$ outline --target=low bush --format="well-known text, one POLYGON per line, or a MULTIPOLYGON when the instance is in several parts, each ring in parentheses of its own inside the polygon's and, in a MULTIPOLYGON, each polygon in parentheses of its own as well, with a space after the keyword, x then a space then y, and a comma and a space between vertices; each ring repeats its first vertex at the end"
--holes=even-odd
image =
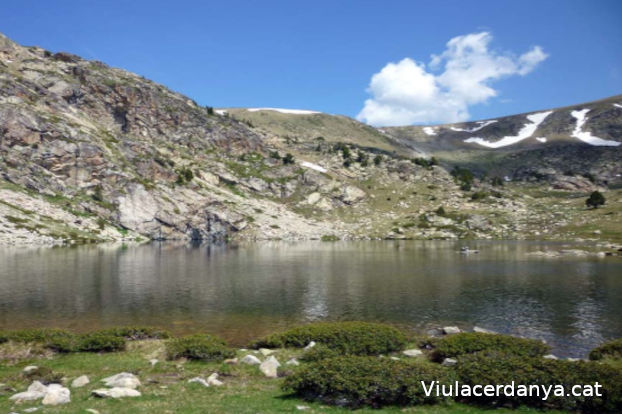
POLYGON ((320 360, 304 367, 285 379, 283 389, 308 400, 319 400, 328 404, 346 406, 354 408, 368 406, 376 408, 388 405, 408 405, 431 404, 443 401, 443 397, 436 396, 433 392, 429 397, 425 395, 421 381, 428 383, 435 381, 446 384, 449 380, 448 371, 444 367, 403 361, 396 361, 386 358, 359 356, 346 356, 320 360))
POLYGON ((431 358, 436 361, 441 361, 446 358, 453 357, 483 351, 499 351, 529 357, 543 356, 550 350, 549 346, 539 340, 520 338, 504 335, 473 332, 471 333, 461 333, 444 337, 434 343, 434 349, 431 354, 431 358))
POLYGON ((198 334, 170 340, 166 345, 167 357, 172 360, 183 357, 194 360, 211 361, 219 361, 228 358, 232 358, 235 352, 229 348, 223 340, 213 336, 202 334, 198 334))
POLYGON ((7 331, 0 333, 0 339, 2 337, 15 342, 26 343, 37 342, 44 343, 50 340, 62 337, 69 337, 75 335, 64 330, 54 329, 26 329, 24 330, 7 331))
POLYGON ((121 327, 105 329, 97 332, 99 332, 131 340, 158 339, 167 339, 171 337, 170 333, 168 331, 156 328, 139 326, 137 327, 121 327))
POLYGON ((337 350, 329 348, 322 344, 317 345, 304 353, 300 359, 307 362, 311 362, 318 361, 324 359, 340 356, 339 352, 337 350))
POLYGON ((622 358, 622 338, 616 340, 610 341, 590 351, 589 356, 589 360, 600 360, 605 358, 609 358, 618 359, 622 358))
POLYGON ((44 342, 46 347, 55 351, 63 353, 78 352, 111 352, 125 350, 125 339, 121 337, 108 334, 104 332, 93 332, 80 335, 69 335, 50 338, 44 342))
POLYGON ((264 347, 272 348, 285 347, 303 347, 312 341, 337 351, 342 354, 361 355, 377 355, 402 350, 406 343, 406 337, 401 331, 391 326, 377 323, 361 322, 323 322, 299 326, 281 333, 271 335, 256 342, 251 346, 255 348, 264 347))
POLYGON ((622 372, 607 365, 593 362, 574 362, 523 356, 495 351, 489 351, 462 356, 455 369, 457 380, 461 383, 471 385, 507 385, 514 382, 515 386, 522 385, 536 385, 540 387, 540 396, 534 393, 530 396, 518 395, 517 388, 512 396, 502 392, 499 396, 462 396, 460 401, 489 406, 510 405, 514 406, 525 405, 538 408, 546 408, 593 413, 619 413, 622 409, 622 372), (573 385, 593 385, 597 382, 602 385, 602 397, 592 396, 573 396, 570 392, 573 385), (547 399, 543 400, 543 387, 553 387, 547 399), (558 384, 564 387, 560 394, 554 395, 558 384))

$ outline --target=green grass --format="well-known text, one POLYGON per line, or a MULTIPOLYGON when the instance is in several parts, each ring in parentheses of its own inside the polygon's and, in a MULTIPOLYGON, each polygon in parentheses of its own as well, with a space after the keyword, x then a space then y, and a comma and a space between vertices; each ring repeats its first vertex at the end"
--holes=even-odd
MULTIPOLYGON (((283 379, 269 379, 264 377, 256 367, 241 365, 228 365, 216 363, 165 361, 164 343, 161 339, 129 342, 127 351, 107 354, 56 354, 50 357, 20 359, 15 362, 5 360, 0 363, 0 382, 23 392, 30 382, 20 373, 24 367, 32 364, 48 368, 65 376, 68 382, 81 375, 87 374, 92 382, 83 388, 71 389, 71 403, 63 406, 45 408, 38 412, 53 413, 84 413, 86 409, 95 409, 102 413, 202 413, 206 412, 221 413, 288 413, 297 412, 296 405, 305 405, 311 409, 303 412, 319 413, 353 413, 349 409, 327 406, 319 403, 302 401, 281 390, 283 379), (123 371, 136 373, 143 384, 139 389, 143 393, 141 397, 116 400, 94 398, 89 395, 91 390, 104 387, 100 379, 123 371), (225 386, 205 388, 198 384, 189 384, 187 380, 197 375, 206 376, 218 371, 225 386), (161 361, 153 368, 148 361, 155 357, 161 361)), ((391 407, 379 410, 362 409, 353 412, 358 413, 478 414, 492 411, 455 403, 444 406, 414 407, 391 407)), ((0 398, 0 412, 22 411, 26 408, 40 406, 40 402, 16 404, 8 400, 11 393, 4 393, 0 398)), ((293 356, 300 355, 300 350, 277 350, 276 357, 282 362, 293 356)), ((502 409, 494 410, 495 413, 514 414, 536 413, 540 411, 522 408, 516 410, 502 409)), ((0 356, 5 355, 10 346, 15 346, 10 344, 0 345, 0 356)), ((562 411, 546 411, 551 414, 560 413, 562 411)), ((238 351, 238 356, 246 355, 238 351)))

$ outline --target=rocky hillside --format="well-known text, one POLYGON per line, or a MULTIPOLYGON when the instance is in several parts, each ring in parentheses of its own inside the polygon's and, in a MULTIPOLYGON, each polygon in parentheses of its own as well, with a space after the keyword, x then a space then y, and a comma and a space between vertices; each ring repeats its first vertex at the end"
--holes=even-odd
POLYGON ((600 178, 567 175, 569 181, 583 180, 581 186, 562 189, 571 191, 550 194, 547 183, 508 183, 503 186, 479 175, 467 186, 448 172, 452 164, 433 165, 421 153, 427 149, 408 134, 373 129, 346 117, 300 111, 223 109, 199 106, 190 99, 134 74, 64 52, 50 52, 37 47, 23 47, 0 35, 0 243, 62 243, 110 241, 128 239, 191 239, 195 240, 256 239, 445 238, 541 238, 593 237, 595 230, 606 226, 612 233, 602 232, 600 238, 616 239, 622 194, 609 191, 607 207, 587 216, 582 198, 587 190, 608 188, 600 178))

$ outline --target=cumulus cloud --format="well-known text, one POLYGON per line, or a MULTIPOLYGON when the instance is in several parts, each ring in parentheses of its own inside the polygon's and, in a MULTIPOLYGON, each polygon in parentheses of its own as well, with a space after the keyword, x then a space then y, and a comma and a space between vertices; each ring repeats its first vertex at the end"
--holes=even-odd
POLYGON ((497 91, 490 85, 495 81, 505 77, 516 75, 524 76, 534 70, 537 65, 549 56, 538 46, 519 56, 506 52, 499 52, 488 48, 493 36, 487 32, 481 32, 455 37, 448 42, 445 51, 438 55, 432 55, 429 65, 406 58, 396 63, 389 63, 379 72, 373 75, 367 91, 372 97, 366 100, 364 107, 357 116, 359 120, 375 125, 387 126, 437 122, 448 123, 469 120, 468 106, 485 102, 497 95, 497 91))

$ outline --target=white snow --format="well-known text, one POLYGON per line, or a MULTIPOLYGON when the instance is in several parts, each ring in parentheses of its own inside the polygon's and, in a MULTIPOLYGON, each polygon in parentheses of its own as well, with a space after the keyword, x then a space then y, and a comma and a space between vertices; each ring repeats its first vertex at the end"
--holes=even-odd
POLYGON ((470 129, 465 129, 453 127, 450 127, 451 130, 459 132, 468 132, 470 133, 478 131, 491 124, 498 122, 497 120, 489 120, 487 121, 477 121, 478 126, 470 129))
POLYGON ((587 121, 586 115, 591 109, 583 109, 581 110, 572 111, 571 114, 577 120, 575 128, 571 135, 576 138, 582 141, 591 145, 598 146, 618 146, 622 143, 615 141, 607 140, 593 136, 592 136, 590 132, 581 130, 587 121))
POLYGON ((423 132, 430 136, 438 135, 437 134, 436 129, 432 127, 423 127, 423 132))
POLYGON ((545 137, 536 137, 535 139, 538 141, 542 143, 546 143, 547 142, 547 138, 545 137))
POLYGON ((222 109, 215 109, 215 113, 217 113, 219 115, 223 115, 223 116, 227 114, 228 112, 226 110, 222 109))
POLYGON ((622 105, 620 104, 614 103, 613 106, 615 107, 622 108, 622 105))
POLYGON ((270 108, 266 107, 264 108, 248 108, 246 109, 250 112, 263 111, 274 111, 282 113, 291 114, 305 115, 308 114, 316 114, 321 112, 306 110, 295 109, 275 108, 270 108))
POLYGON ((302 163, 301 161, 301 166, 308 168, 324 173, 326 173, 328 170, 316 164, 310 162, 304 161, 302 163))
POLYGON ((506 136, 495 142, 488 141, 482 138, 476 137, 467 139, 463 142, 474 143, 490 148, 499 148, 515 144, 527 138, 531 137, 538 127, 544 120, 547 117, 553 112, 548 110, 547 112, 543 112, 527 115, 527 119, 532 122, 526 123, 516 136, 506 136))

